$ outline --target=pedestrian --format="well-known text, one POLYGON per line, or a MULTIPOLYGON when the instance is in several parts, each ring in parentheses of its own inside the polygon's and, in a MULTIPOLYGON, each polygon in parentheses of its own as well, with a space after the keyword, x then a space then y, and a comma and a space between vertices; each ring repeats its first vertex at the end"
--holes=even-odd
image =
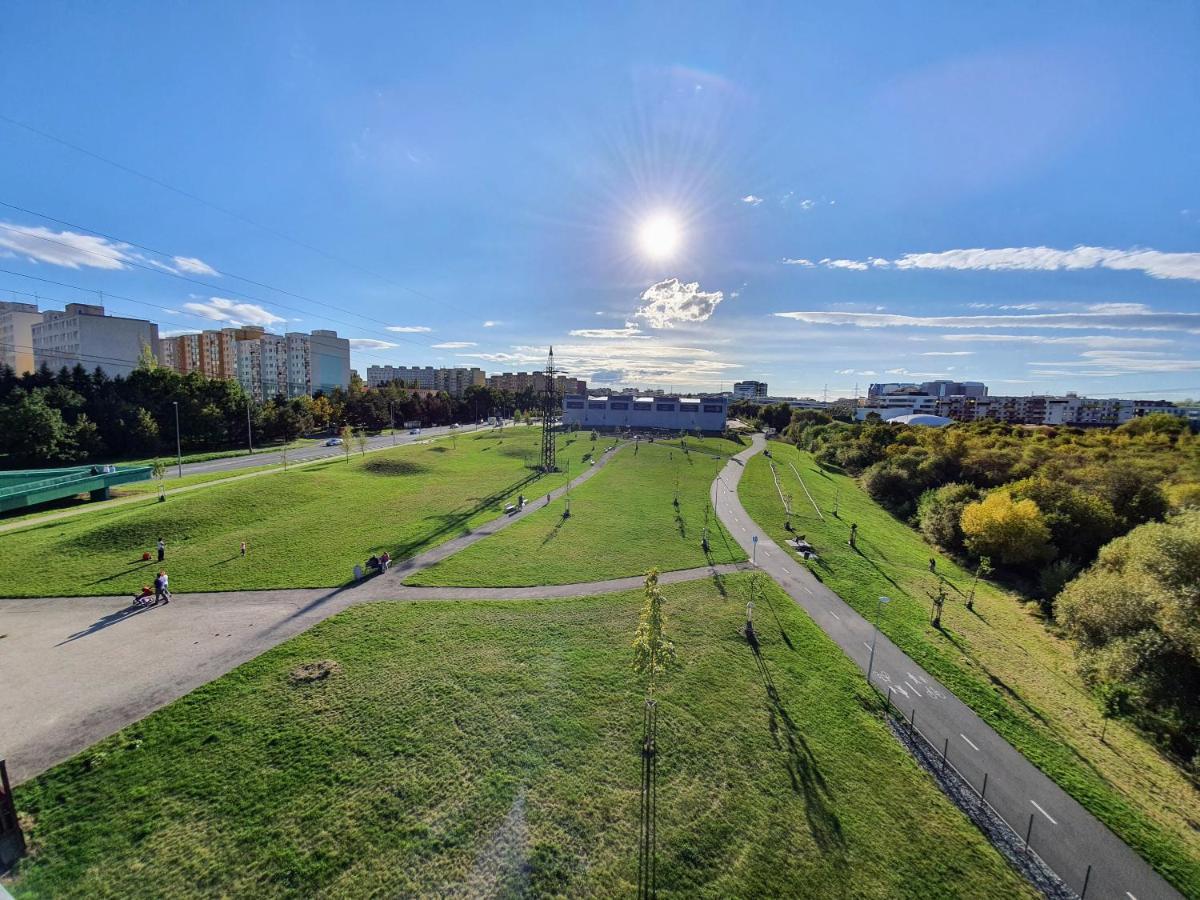
POLYGON ((385 572, 390 568, 391 558, 389 553, 386 550, 381 553, 379 558, 380 560, 382 571, 385 572))
POLYGON ((160 537, 157 542, 157 556, 159 563, 165 560, 165 541, 160 537))
POLYGON ((936 569, 936 559, 932 557, 929 560, 929 570, 933 573, 936 569))
POLYGON ((240 544, 240 554, 243 559, 246 555, 247 549, 247 543, 243 540, 240 544))
POLYGON ((170 602, 169 582, 169 578, 165 570, 160 570, 155 580, 155 594, 156 602, 162 601, 165 604, 170 602))

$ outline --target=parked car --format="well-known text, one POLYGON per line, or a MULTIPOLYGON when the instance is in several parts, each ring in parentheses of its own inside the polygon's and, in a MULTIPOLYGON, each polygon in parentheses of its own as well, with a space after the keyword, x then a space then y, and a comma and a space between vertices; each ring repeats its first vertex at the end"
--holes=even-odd
POLYGON ((458 429, 460 428, 460 424, 458 423, 454 423, 450 425, 450 429, 458 429))
POLYGON ((420 434, 421 429, 419 428, 414 428, 410 429, 409 434, 414 435, 420 434))
POLYGON ((329 447, 342 445, 343 443, 342 439, 337 437, 333 437, 325 441, 325 446, 329 447))

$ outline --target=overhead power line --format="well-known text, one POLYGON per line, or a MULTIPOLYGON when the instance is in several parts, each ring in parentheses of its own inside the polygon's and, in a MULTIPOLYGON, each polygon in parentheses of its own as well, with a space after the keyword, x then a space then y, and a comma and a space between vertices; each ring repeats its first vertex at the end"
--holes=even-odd
POLYGON ((429 295, 398 282, 386 276, 348 260, 332 252, 308 243, 191 192, 45 131, 0 113, 0 120, 98 161, 214 210, 330 260, 375 278, 430 302, 439 302, 429 295))
MULTIPOLYGON (((17 212, 90 234, 172 260, 186 256, 158 249, 109 233, 0 200, 0 205, 17 212)), ((237 291, 224 285, 217 286, 191 279, 181 273, 139 264, 123 256, 119 257, 84 249, 48 237, 30 234, 18 226, 0 222, 0 226, 23 235, 59 244, 80 252, 90 253, 122 265, 128 264, 160 274, 175 277, 227 293, 236 293, 250 299, 258 299, 237 291)), ((221 267, 220 275, 320 306, 336 310, 385 327, 391 327, 385 321, 338 306, 325 299, 312 297, 229 271, 221 267)), ((275 301, 258 300, 264 303, 275 301)))

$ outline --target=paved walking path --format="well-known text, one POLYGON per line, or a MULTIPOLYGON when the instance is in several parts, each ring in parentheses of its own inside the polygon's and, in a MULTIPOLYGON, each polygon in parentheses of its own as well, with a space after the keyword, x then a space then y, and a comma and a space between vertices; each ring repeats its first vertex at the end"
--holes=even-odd
MULTIPOLYGON (((1081 891, 1088 865, 1092 866, 1086 897, 1144 900, 1180 897, 1142 858, 1009 744, 946 688, 881 634, 875 648, 871 681, 882 693, 892 689, 893 702, 905 712, 915 710, 916 726, 940 749, 948 738, 949 760, 978 788, 988 772, 987 799, 1022 837, 1033 815, 1032 846, 1073 891, 1081 891)), ((712 486, 712 502, 723 524, 763 571, 770 575, 811 617, 863 671, 867 669, 874 628, 836 594, 815 578, 790 549, 780 547, 747 515, 736 492, 746 462, 766 447, 763 435, 756 435, 752 447, 731 459, 712 486)))

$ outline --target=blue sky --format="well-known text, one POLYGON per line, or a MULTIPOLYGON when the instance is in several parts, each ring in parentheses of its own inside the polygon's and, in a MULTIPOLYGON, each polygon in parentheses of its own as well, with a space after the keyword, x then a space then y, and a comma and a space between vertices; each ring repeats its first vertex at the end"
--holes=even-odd
POLYGON ((716 391, 742 378, 767 379, 774 394, 848 396, 857 384, 941 376, 988 381, 993 393, 1078 392, 1200 397, 1200 8, 1193 3, 867 4, 574 4, 71 3, 45 2, 8 11, 0 71, 0 298, 104 301, 113 313, 151 318, 166 332, 258 321, 278 331, 330 328, 355 339, 354 363, 479 365, 491 372, 538 367, 550 342, 568 369, 594 383, 716 391))

